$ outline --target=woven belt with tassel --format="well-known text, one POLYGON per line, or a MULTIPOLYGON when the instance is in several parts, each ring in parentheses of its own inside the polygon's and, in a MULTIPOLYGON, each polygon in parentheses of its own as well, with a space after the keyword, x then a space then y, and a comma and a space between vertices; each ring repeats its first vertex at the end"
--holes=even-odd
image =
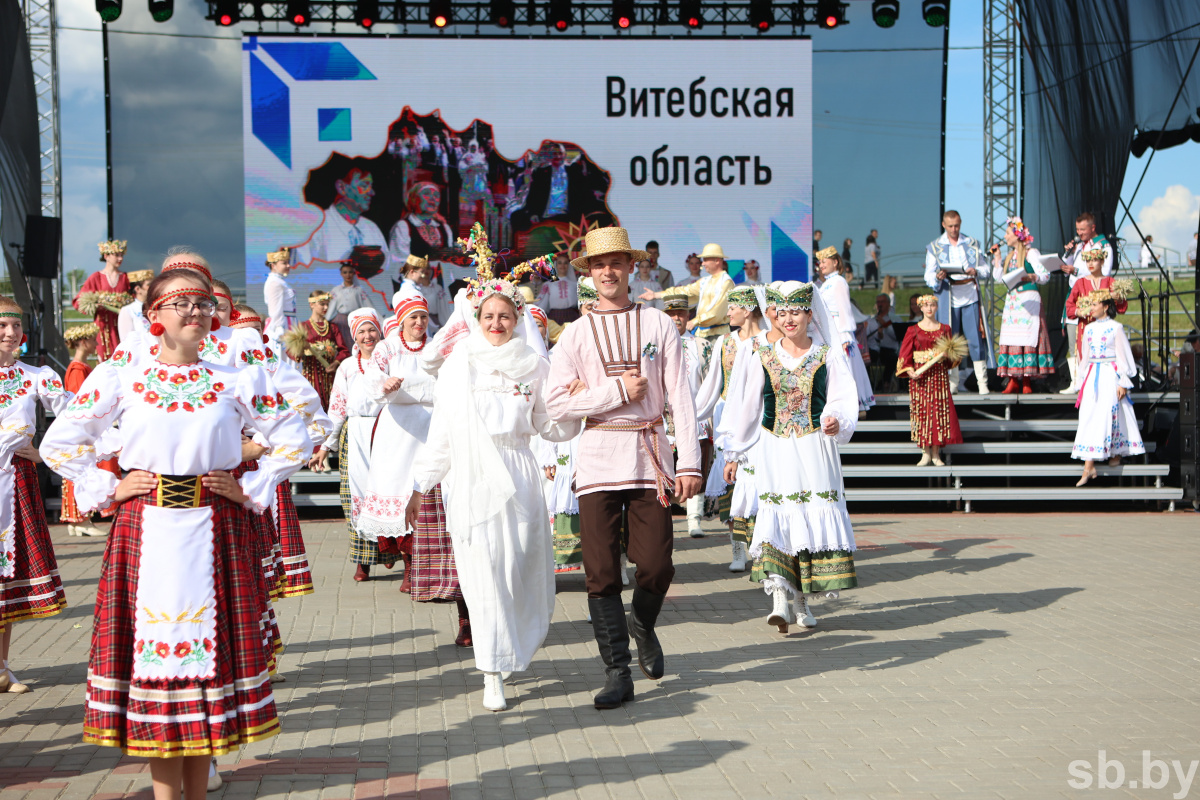
POLYGON ((657 498, 663 507, 670 507, 669 493, 673 488, 671 479, 662 467, 659 440, 654 431, 663 425, 662 418, 645 421, 611 421, 605 422, 586 420, 585 429, 639 432, 638 440, 649 458, 656 474, 655 478, 657 498))

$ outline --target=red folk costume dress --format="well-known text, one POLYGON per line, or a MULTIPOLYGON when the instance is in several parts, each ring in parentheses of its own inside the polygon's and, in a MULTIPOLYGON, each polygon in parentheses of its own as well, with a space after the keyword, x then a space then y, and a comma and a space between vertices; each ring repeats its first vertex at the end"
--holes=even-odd
MULTIPOLYGON (((950 389, 949 372, 951 365, 943 359, 932 366, 919 376, 910 378, 910 412, 911 440, 922 447, 941 446, 962 443, 963 439, 950 389)), ((899 351, 896 375, 903 377, 907 368, 917 370, 932 358, 934 345, 940 338, 953 336, 951 327, 941 323, 936 330, 927 331, 915 323, 908 327, 899 351)))
MULTIPOLYGON (((1077 305, 1080 299, 1094 291, 1101 289, 1111 289, 1116 279, 1112 277, 1102 276, 1098 281, 1089 274, 1080 277, 1073 285, 1065 305, 1065 318, 1077 320, 1078 325, 1077 334, 1077 348, 1072 357, 1079 357, 1082 352, 1083 334, 1090 319, 1086 317, 1078 317, 1077 312, 1077 305)), ((1114 297, 1117 314, 1126 314, 1128 307, 1127 300, 1123 297, 1114 297)))
POLYGON ((97 336, 97 360, 102 362, 108 359, 116 349, 120 342, 118 327, 118 313, 120 308, 133 301, 130 284, 125 273, 119 273, 115 284, 111 283, 102 271, 96 271, 86 280, 72 303, 75 308, 81 312, 94 314, 94 321, 99 329, 97 336))
POLYGON ((323 326, 320 330, 308 319, 296 326, 305 332, 306 344, 303 356, 299 359, 303 375, 317 391, 323 411, 328 409, 330 395, 335 377, 335 372, 326 371, 325 364, 339 363, 349 357, 349 352, 337 327, 326 321, 318 323, 323 326), (319 348, 324 354, 324 363, 315 353, 319 348))
MULTIPOLYGON (((48 617, 58 614, 67 605, 49 532, 34 462, 13 455, 11 468, 13 475, 12 487, 5 487, 0 504, 11 508, 14 515, 10 554, 0 572, 0 626, 24 619, 48 617)), ((56 373, 48 367, 36 368, 18 361, 11 367, 0 369, 0 403, 5 397, 40 402, 44 409, 57 415, 63 412, 71 398, 56 373)))
POLYGON ((120 747, 129 755, 156 757, 215 755, 278 733, 279 725, 262 644, 254 577, 243 550, 249 513, 260 513, 268 507, 277 484, 302 466, 310 440, 302 418, 291 409, 266 370, 199 363, 179 365, 116 358, 100 365, 46 433, 40 451, 50 468, 75 482, 77 502, 83 511, 111 504, 119 480, 96 466, 95 442, 117 422, 122 432, 121 467, 148 471, 158 477, 158 490, 120 503, 107 543, 97 592, 84 721, 84 742, 120 747), (243 508, 202 488, 199 477, 213 470, 234 470, 240 463, 242 429, 248 426, 262 433, 274 448, 238 482, 250 498, 243 508))

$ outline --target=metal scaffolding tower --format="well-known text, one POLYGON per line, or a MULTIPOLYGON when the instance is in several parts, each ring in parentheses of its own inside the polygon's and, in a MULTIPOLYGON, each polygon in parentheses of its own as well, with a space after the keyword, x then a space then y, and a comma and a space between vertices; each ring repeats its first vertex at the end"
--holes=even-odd
POLYGON ((1020 121, 1018 113, 1020 62, 1015 0, 984 0, 984 244, 1004 243, 1005 218, 1019 212, 1019 145, 1020 121))
MULTIPOLYGON (((56 23, 55 0, 23 0, 22 5, 29 47, 37 103, 41 178, 40 210, 43 216, 61 217, 61 177, 58 80, 56 47, 57 27, 56 23)), ((55 302, 49 303, 51 322, 58 330, 62 329, 62 312, 59 298, 61 280, 54 280, 50 291, 55 302)), ((58 258, 61 272, 61 244, 58 258)))

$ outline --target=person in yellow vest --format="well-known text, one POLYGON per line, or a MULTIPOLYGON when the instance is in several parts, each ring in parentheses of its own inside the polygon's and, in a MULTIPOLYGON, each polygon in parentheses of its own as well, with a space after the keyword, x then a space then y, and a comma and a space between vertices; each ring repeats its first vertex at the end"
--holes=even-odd
POLYGON ((727 299, 729 292, 734 289, 735 285, 727 270, 725 255, 720 244, 706 244, 700 256, 706 274, 699 281, 683 286, 677 286, 655 292, 648 290, 641 293, 638 299, 647 301, 665 297, 687 297, 690 303, 696 303, 696 316, 688 324, 688 329, 700 338, 713 339, 730 332, 727 299))

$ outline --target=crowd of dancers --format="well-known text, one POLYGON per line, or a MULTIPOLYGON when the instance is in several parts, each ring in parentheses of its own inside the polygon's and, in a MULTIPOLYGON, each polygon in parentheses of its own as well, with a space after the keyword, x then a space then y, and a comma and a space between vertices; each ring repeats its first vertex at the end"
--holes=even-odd
MULTIPOLYGON (((663 678, 667 661, 655 627, 674 574, 672 504, 685 507, 689 534, 702 537, 701 517, 714 513, 729 526, 732 572, 746 572, 770 597, 769 626, 818 625, 813 603, 857 586, 854 534, 847 511, 839 452, 873 402, 846 283, 834 248, 817 252, 822 281, 734 286, 718 244, 703 249, 704 277, 685 285, 631 295, 635 264, 646 259, 621 227, 592 230, 576 260, 578 319, 560 327, 535 305, 522 277, 554 277, 545 257, 500 273, 481 227, 459 243, 474 259, 478 278, 461 290, 436 336, 429 336, 429 303, 416 287, 400 286, 387 319, 365 306, 345 315, 349 342, 326 320, 328 296, 314 294, 312 325, 272 331, 253 307, 237 303, 199 254, 179 247, 153 272, 98 274, 83 302, 97 321, 65 331, 75 355, 65 378, 17 360, 25 341, 22 308, 0 297, 0 547, 0 691, 28 692, 9 667, 12 623, 55 615, 66 605, 33 465, 41 461, 63 478, 63 519, 72 534, 103 535, 91 522, 95 512, 112 518, 97 591, 83 730, 84 741, 151 758, 155 797, 201 796, 212 773, 212 757, 279 732, 271 684, 280 680, 278 600, 313 592, 313 582, 288 479, 304 466, 323 472, 336 452, 356 580, 370 580, 370 567, 404 565, 402 589, 415 601, 457 604, 457 645, 472 648, 488 711, 507 708, 506 677, 529 668, 548 631, 555 602, 555 572, 583 568, 591 625, 606 676, 593 705, 613 709, 634 698, 633 651, 646 678, 663 678), (32 442, 38 403, 55 417, 36 450, 32 442), (628 611, 621 590, 633 583, 628 611), (334 350, 313 346, 334 337, 334 350)), ((1124 301, 1095 274, 1068 304, 1081 329, 1080 426, 1074 452, 1091 475, 1094 461, 1141 451, 1127 390, 1135 368, 1117 315, 1124 301)), ((951 390, 951 372, 974 348, 947 322, 937 292, 919 298, 922 317, 904 336, 896 371, 910 380, 912 439, 923 448, 922 463, 941 463, 939 448, 961 441, 951 390)), ((1011 255, 994 267, 1020 301, 1039 273, 1027 230, 1016 220, 1009 225, 1011 255)), ((1012 370, 1040 369, 1037 331, 1000 355, 1012 370)), ((125 243, 105 242, 100 252, 114 272, 125 243)))

